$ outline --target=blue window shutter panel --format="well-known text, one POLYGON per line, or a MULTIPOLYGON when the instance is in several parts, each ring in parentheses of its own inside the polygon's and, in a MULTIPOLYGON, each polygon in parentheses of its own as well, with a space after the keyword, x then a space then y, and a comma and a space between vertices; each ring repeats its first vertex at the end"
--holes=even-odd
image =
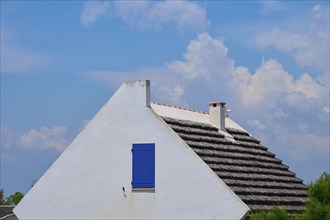
POLYGON ((148 144, 133 144, 132 151, 132 159, 133 157, 132 166, 133 173, 132 176, 133 176, 132 181, 132 187, 135 188, 155 188, 155 145, 154 143, 148 144))

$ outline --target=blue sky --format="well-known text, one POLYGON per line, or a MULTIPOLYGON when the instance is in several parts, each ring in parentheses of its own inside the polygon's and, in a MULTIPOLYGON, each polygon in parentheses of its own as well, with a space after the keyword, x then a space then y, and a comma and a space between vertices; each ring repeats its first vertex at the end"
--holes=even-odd
POLYGON ((19 191, 26 193, 34 182, 43 174, 85 125, 111 96, 123 81, 131 79, 150 79, 153 101, 208 111, 208 101, 225 101, 232 111, 230 116, 272 151, 307 183, 317 178, 325 171, 330 172, 329 129, 329 1, 151 1, 1 1, 1 76, 1 186, 7 195, 19 191))

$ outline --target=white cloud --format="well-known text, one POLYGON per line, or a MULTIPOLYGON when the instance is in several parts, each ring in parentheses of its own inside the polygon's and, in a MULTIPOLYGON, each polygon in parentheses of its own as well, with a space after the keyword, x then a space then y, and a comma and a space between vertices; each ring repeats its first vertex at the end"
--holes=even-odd
POLYGON ((156 21, 156 25, 161 25, 171 23, 177 24, 176 25, 179 30, 189 28, 201 30, 205 28, 207 23, 206 18, 206 13, 204 9, 199 5, 197 3, 185 1, 160 1, 153 5, 149 13, 150 21, 156 21))
POLYGON ((259 129, 263 130, 267 127, 258 120, 256 119, 250 119, 252 120, 248 120, 247 123, 248 124, 251 126, 255 127, 259 129))
POLYGON ((42 150, 49 149, 53 148, 61 152, 69 145, 69 140, 66 136, 67 130, 67 128, 63 126, 55 126, 51 129, 47 127, 43 126, 40 130, 37 130, 33 129, 28 132, 20 137, 20 144, 24 147, 28 149, 38 149, 42 150))
POLYGON ((165 67, 153 68, 146 68, 135 71, 122 72, 106 71, 96 71, 88 73, 88 75, 102 81, 118 85, 126 79, 143 78, 149 78, 152 82, 152 92, 153 100, 158 99, 166 103, 192 107, 206 105, 208 101, 226 101, 229 107, 233 109, 231 116, 251 128, 251 133, 256 133, 272 147, 286 152, 291 151, 291 159, 294 158, 293 153, 300 154, 314 152, 314 157, 324 153, 324 147, 329 145, 326 138, 329 134, 328 130, 329 124, 328 120, 329 98, 328 87, 321 83, 325 79, 324 75, 313 77, 307 72, 296 76, 286 71, 281 63, 274 59, 263 61, 257 70, 252 72, 246 67, 235 67, 235 61, 227 57, 228 49, 221 39, 215 39, 207 33, 203 33, 189 43, 182 59, 169 62, 165 67))
POLYGON ((329 106, 328 99, 329 94, 328 90, 328 86, 321 83, 318 76, 314 78, 308 73, 304 73, 297 77, 295 77, 284 69, 281 63, 274 59, 263 61, 258 69, 253 74, 245 67, 235 67, 235 62, 227 56, 229 50, 220 39, 215 39, 207 33, 202 33, 195 39, 190 41, 183 56, 184 60, 178 60, 170 62, 166 65, 167 69, 163 67, 157 68, 145 68, 140 70, 128 72, 100 71, 94 71, 87 74, 90 76, 100 79, 105 82, 120 84, 124 80, 135 78, 146 78, 153 81, 153 90, 157 96, 172 103, 182 103, 186 104, 188 100, 192 101, 203 98, 212 99, 220 99, 224 100, 228 98, 234 102, 237 107, 243 107, 249 109, 264 109, 264 113, 268 111, 274 113, 273 117, 286 117, 294 112, 288 112, 288 109, 296 111, 300 108, 305 109, 313 108, 324 113, 324 108, 329 106))
POLYGON ((164 100, 168 99, 173 103, 177 103, 175 104, 181 103, 181 104, 183 103, 182 96, 184 93, 184 86, 178 85, 173 86, 175 87, 169 87, 171 86, 162 85, 164 86, 160 86, 158 90, 158 93, 160 97, 160 99, 164 100))
POLYGON ((187 47, 187 50, 184 55, 185 61, 175 61, 167 63, 164 67, 150 68, 145 68, 137 70, 123 72, 104 70, 98 70, 82 73, 85 75, 101 81, 105 83, 118 86, 124 81, 130 79, 150 79, 152 82, 152 95, 161 102, 167 102, 170 104, 181 104, 187 106, 187 98, 190 98, 184 94, 194 94, 194 99, 215 100, 213 97, 226 99, 224 91, 225 87, 225 83, 231 76, 234 66, 234 61, 227 57, 228 49, 220 39, 214 39, 207 33, 203 33, 198 35, 197 39, 191 41, 187 47), (199 92, 196 87, 205 91, 209 90, 208 93, 199 92), (219 97, 220 93, 223 97, 219 97))
MULTIPOLYGON (((328 101, 329 97, 327 92, 328 88, 319 83, 308 74, 306 73, 302 74, 298 79, 294 80, 292 75, 285 71, 282 66, 278 61, 272 59, 265 62, 257 69, 255 73, 251 74, 247 68, 243 67, 238 67, 232 80, 229 84, 232 90, 238 95, 241 105, 250 110, 256 113, 262 111, 261 115, 272 112, 271 121, 275 121, 275 118, 282 117, 286 117, 297 114, 299 112, 306 112, 303 114, 308 114, 307 108, 313 115, 322 114, 323 107, 328 105, 328 101)), ((323 118, 325 116, 319 116, 323 118)))
POLYGON ((232 86, 237 89, 242 103, 245 106, 258 105, 256 106, 264 105, 272 106, 276 105, 278 99, 283 98, 282 94, 298 93, 302 94, 306 99, 313 98, 320 100, 326 99, 327 95, 327 88, 317 82, 307 73, 305 73, 296 80, 293 79, 293 76, 286 72, 278 61, 271 59, 261 65, 254 74, 250 73, 247 68, 241 67, 236 68, 236 72, 232 82, 232 86))
POLYGON ((215 39, 207 33, 203 33, 198 35, 197 39, 190 41, 183 56, 184 61, 177 60, 170 62, 166 65, 167 69, 163 67, 157 68, 145 68, 140 70, 128 72, 100 71, 95 71, 88 73, 88 75, 106 82, 118 85, 125 80, 135 78, 144 78, 151 79, 154 93, 163 101, 167 101, 174 104, 182 104, 186 105, 190 102, 198 101, 198 99, 208 100, 224 100, 229 99, 233 104, 239 108, 243 107, 253 112, 253 109, 263 109, 263 115, 267 112, 272 112, 272 117, 286 117, 292 113, 285 108, 290 108, 295 111, 300 108, 305 109, 316 108, 324 113, 324 108, 328 106, 328 88, 319 82, 317 77, 314 79, 310 74, 306 73, 296 77, 285 71, 281 63, 274 59, 270 59, 262 63, 255 73, 250 73, 247 67, 235 67, 235 62, 227 57, 228 49, 220 39, 215 39))
POLYGON ((104 1, 87 1, 84 5, 84 7, 81 13, 80 18, 81 23, 86 27, 97 21, 98 18, 106 13, 109 8, 110 4, 110 2, 104 1))
MULTIPOLYGON (((272 147, 273 140, 276 140, 276 145, 288 147, 280 150, 293 152, 289 155, 294 158, 294 153, 299 154, 306 152, 311 153, 315 147, 314 156, 324 153, 325 146, 329 146, 328 133, 329 122, 325 119, 329 116, 326 112, 329 101, 328 85, 321 81, 322 75, 314 77, 307 73, 295 76, 286 71, 281 63, 274 59, 264 60, 254 73, 251 73, 247 67, 235 67, 235 62, 227 57, 228 49, 220 39, 215 39, 207 33, 203 33, 190 42, 183 57, 184 61, 174 61, 169 63, 168 67, 177 74, 181 85, 186 87, 183 92, 181 102, 184 101, 191 105, 194 102, 207 101, 212 98, 217 100, 227 98, 227 102, 233 109, 234 116, 247 123, 253 130, 270 142, 272 147), (285 131, 285 135, 281 132, 285 131)), ((291 46, 290 42, 282 48, 291 46)), ((296 42, 301 38, 297 37, 296 42)), ((308 156, 304 159, 312 158, 308 156)))
POLYGON ((319 4, 315 5, 312 9, 313 14, 314 12, 315 18, 320 19, 322 15, 322 11, 320 10, 322 10, 320 5, 319 4))
POLYGON ((259 104, 267 102, 274 101, 284 88, 288 88, 291 81, 292 81, 292 77, 283 70, 281 64, 274 60, 270 60, 262 64, 256 72, 255 74, 250 74, 246 68, 242 67, 237 69, 236 75, 233 79, 233 87, 235 87, 239 93, 243 106, 249 106, 259 104))
MULTIPOLYGON (((267 141, 271 148, 281 154, 287 153, 291 160, 300 161, 314 160, 315 158, 320 157, 327 152, 329 144, 329 114, 326 110, 329 105, 329 97, 328 88, 313 78, 308 73, 304 73, 296 79, 289 73, 285 71, 282 65, 274 59, 271 59, 262 63, 255 73, 250 73, 246 67, 237 67, 232 80, 230 83, 232 90, 236 91, 238 103, 235 104, 243 111, 238 112, 240 118, 245 119, 252 129, 253 134, 253 127, 258 128, 254 132, 262 133, 263 140, 267 141)), ((323 161, 328 158, 321 157, 323 161)))
POLYGON ((156 2, 148 1, 114 1, 110 6, 110 2, 89 2, 85 3, 84 8, 81 14, 81 22, 86 26, 87 26, 94 22, 101 16, 107 15, 110 17, 116 17, 121 19, 129 25, 130 27, 140 29, 160 29, 167 25, 174 25, 180 31, 188 29, 200 31, 205 29, 208 23, 205 10, 200 5, 195 2, 181 1, 154 1, 156 2))
POLYGON ((191 80, 196 78, 200 78, 209 79, 215 77, 223 79, 228 77, 232 70, 234 66, 234 62, 227 57, 228 50, 225 46, 221 40, 214 39, 207 33, 201 33, 196 40, 192 40, 189 44, 186 52, 183 56, 186 61, 174 61, 169 63, 168 67, 175 72, 181 75, 185 78, 191 80))
POLYGON ((296 80, 293 86, 293 91, 298 92, 300 92, 307 96, 305 97, 307 98, 312 98, 321 99, 326 97, 327 91, 326 87, 322 85, 312 78, 308 73, 305 73, 301 75, 299 79, 296 80))
POLYGON ((266 31, 257 36, 256 41, 257 45, 262 47, 265 48, 271 46, 275 47, 275 48, 285 52, 289 52, 294 50, 298 48, 308 47, 310 44, 308 39, 307 36, 306 36, 292 32, 281 30, 277 28, 275 28, 269 31, 266 31))
POLYGON ((267 30, 267 28, 255 37, 255 42, 258 47, 265 48, 271 47, 283 52, 287 53, 293 56, 297 63, 302 67, 311 67, 318 71, 327 74, 329 73, 329 13, 323 13, 322 7, 319 5, 315 5, 312 10, 314 14, 314 18, 310 18, 307 14, 306 18, 301 18, 300 23, 305 25, 302 27, 296 24, 296 21, 287 21, 286 24, 272 24, 276 27, 267 30))
POLYGON ((325 107, 324 105, 323 110, 324 112, 329 113, 330 113, 330 108, 329 107, 325 107))
MULTIPOLYGON (((142 2, 142 7, 128 7, 130 12, 128 15, 127 10, 120 10, 120 12, 125 12, 118 14, 123 18, 131 25, 140 28, 145 29, 149 28, 154 29, 158 29, 168 24, 174 24, 179 30, 190 29, 194 29, 201 30, 205 28, 207 23, 206 18, 206 13, 204 9, 200 7, 197 3, 184 1, 161 1, 157 2, 148 2, 148 4, 142 2)), ((120 1, 117 5, 119 9, 127 8, 127 5, 131 2, 120 1)))
POLYGON ((148 23, 148 20, 146 20, 147 15, 149 10, 150 10, 150 3, 147 2, 149 1, 134 1, 130 2, 122 1, 117 1, 119 2, 115 2, 115 10, 116 11, 112 12, 125 21, 128 25, 133 26, 146 26, 141 24, 142 22, 148 23))

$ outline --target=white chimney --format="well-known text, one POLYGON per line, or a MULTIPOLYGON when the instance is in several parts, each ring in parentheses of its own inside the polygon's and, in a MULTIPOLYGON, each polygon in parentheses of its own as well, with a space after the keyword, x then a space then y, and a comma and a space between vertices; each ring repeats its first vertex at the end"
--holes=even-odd
POLYGON ((226 132, 225 126, 226 108, 226 107, 224 102, 209 102, 209 122, 216 126, 219 130, 226 132))
POLYGON ((145 106, 150 108, 150 81, 148 80, 128 80, 127 82, 126 80, 123 86, 125 85, 127 91, 126 94, 128 94, 128 92, 132 93, 132 97, 134 97, 134 100, 137 101, 145 106), (145 100, 145 103, 141 102, 145 100))

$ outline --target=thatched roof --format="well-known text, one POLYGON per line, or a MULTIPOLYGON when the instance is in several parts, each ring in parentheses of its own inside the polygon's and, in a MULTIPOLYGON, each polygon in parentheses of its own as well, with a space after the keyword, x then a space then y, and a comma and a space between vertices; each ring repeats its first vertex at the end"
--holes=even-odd
POLYGON ((302 211, 307 200, 306 191, 307 187, 303 183, 301 179, 295 177, 295 173, 291 172, 288 166, 284 165, 281 160, 277 159, 273 153, 269 152, 267 148, 261 145, 259 141, 252 137, 247 133, 241 130, 230 128, 226 128, 228 133, 234 137, 235 142, 228 140, 219 132, 217 128, 209 124, 185 120, 181 120, 167 117, 162 118, 197 154, 241 199, 252 210, 267 210, 275 206, 283 208, 289 211, 302 211))

